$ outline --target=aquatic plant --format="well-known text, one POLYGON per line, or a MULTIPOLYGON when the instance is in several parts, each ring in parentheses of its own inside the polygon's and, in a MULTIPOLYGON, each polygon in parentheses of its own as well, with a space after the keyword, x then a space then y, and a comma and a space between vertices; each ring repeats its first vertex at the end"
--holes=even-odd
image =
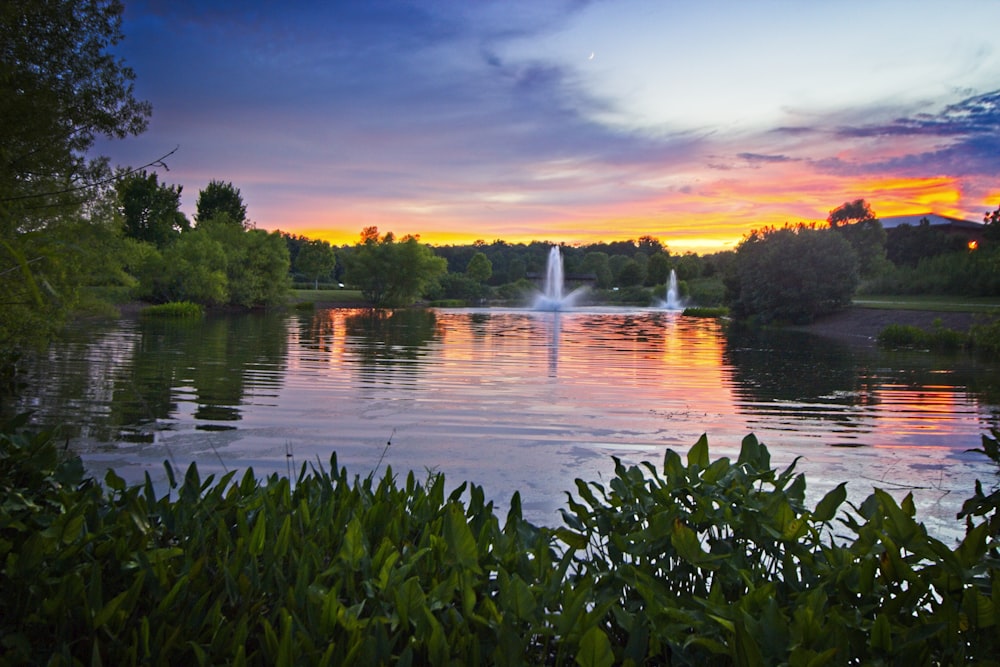
POLYGON ((168 463, 168 490, 157 490, 149 478, 133 487, 109 470, 102 486, 86 476, 81 461, 58 450, 56 433, 32 432, 22 417, 0 430, 0 664, 207 664, 628 664, 949 664, 990 662, 1000 651, 996 619, 1000 590, 997 554, 997 503, 981 493, 968 509, 966 537, 953 549, 930 536, 916 519, 911 498, 898 503, 882 490, 846 510, 843 483, 811 507, 804 502, 806 482, 791 466, 780 472, 771 467, 768 448, 748 435, 737 460, 711 460, 705 436, 684 457, 667 450, 662 465, 625 466, 618 460, 608 485, 578 480, 558 529, 535 526, 522 519, 518 493, 502 523, 479 487, 465 482, 449 493, 440 474, 419 483, 412 475, 351 478, 332 455, 328 466, 303 466, 296 480, 275 475, 260 481, 252 472, 203 478, 192 464, 180 480, 168 463))
POLYGON ((170 302, 148 306, 143 308, 140 314, 144 317, 171 318, 198 318, 203 316, 204 312, 204 307, 196 303, 185 301, 179 301, 177 302, 170 302))

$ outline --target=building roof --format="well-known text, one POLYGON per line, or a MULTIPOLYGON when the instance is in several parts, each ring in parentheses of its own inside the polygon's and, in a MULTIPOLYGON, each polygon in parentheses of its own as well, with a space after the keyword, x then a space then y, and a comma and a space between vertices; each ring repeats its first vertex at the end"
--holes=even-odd
POLYGON ((891 229, 903 225, 919 226, 925 217, 932 227, 943 226, 947 226, 956 229, 980 230, 984 227, 984 223, 930 213, 925 213, 921 214, 883 217, 879 219, 884 229, 891 229))

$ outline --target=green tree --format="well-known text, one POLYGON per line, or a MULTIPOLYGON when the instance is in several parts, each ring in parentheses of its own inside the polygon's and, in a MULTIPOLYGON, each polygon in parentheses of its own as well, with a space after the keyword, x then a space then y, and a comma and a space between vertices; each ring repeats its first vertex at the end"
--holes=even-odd
POLYGON ((405 306, 414 302, 436 279, 447 272, 447 261, 443 258, 435 256, 430 247, 420 243, 416 236, 407 236, 397 242, 392 232, 388 232, 379 240, 377 227, 370 227, 363 230, 361 243, 357 244, 348 257, 348 280, 360 288, 365 299, 375 307, 405 306))
POLYGON ((245 229, 233 223, 226 213, 222 213, 215 218, 201 221, 198 228, 203 230, 224 249, 227 292, 226 304, 248 308, 272 305, 280 302, 288 292, 290 282, 289 271, 290 265, 288 248, 280 232, 269 233, 263 230, 245 229))
POLYGON ((581 267, 583 273, 593 273, 596 278, 596 287, 606 289, 613 286, 613 277, 609 262, 609 258, 607 253, 600 251, 593 251, 585 254, 581 267))
POLYGON ((827 221, 831 229, 842 235, 851 245, 858 257, 861 277, 873 277, 886 268, 886 232, 870 207, 863 198, 844 204, 830 212, 827 221))
POLYGON ((618 284, 623 287, 627 287, 641 285, 645 279, 645 272, 640 262, 633 258, 628 258, 623 264, 618 276, 618 284))
POLYGON ((465 271, 465 275, 474 281, 481 284, 489 280, 492 275, 493 269, 491 262, 484 252, 476 252, 471 258, 465 271))
POLYGON ((1000 205, 996 210, 991 212, 987 212, 984 216, 984 238, 992 247, 1000 247, 1000 205))
POLYGON ((206 229, 199 228, 181 234, 176 242, 159 252, 150 243, 140 257, 137 272, 140 283, 139 297, 153 302, 190 301, 207 305, 219 305, 227 303, 229 298, 226 249, 223 244, 213 238, 206 229))
POLYGON ((246 209, 240 190, 230 182, 224 182, 220 180, 213 180, 199 193, 196 205, 195 221, 199 225, 208 220, 222 221, 224 219, 233 224, 245 228, 249 227, 246 209))
POLYGON ((123 227, 125 235, 140 241, 150 242, 159 247, 163 247, 176 239, 178 234, 190 228, 190 223, 180 210, 181 186, 160 184, 156 173, 150 173, 143 170, 125 175, 115 185, 119 206, 119 212, 123 219, 123 227))
POLYGON ((650 256, 647 265, 647 273, 646 282, 651 285, 662 285, 667 283, 670 271, 670 263, 668 253, 660 251, 650 256))
POLYGON ((51 0, 42 2, 4 2, 0 8, 0 355, 43 337, 54 330, 77 299, 79 287, 93 267, 76 256, 94 237, 87 228, 86 206, 100 194, 100 186, 111 177, 105 160, 87 156, 97 137, 123 138, 145 130, 151 106, 133 98, 134 73, 111 53, 121 39, 122 3, 112 0, 51 0))
POLYGON ((329 242, 321 240, 310 240, 301 246, 294 262, 294 269, 303 276, 314 281, 314 289, 318 289, 319 279, 332 273, 336 266, 336 255, 329 242))
POLYGON ((733 316, 739 319, 751 319, 765 322, 809 323, 819 316, 830 313, 849 305, 859 281, 857 256, 848 241, 835 231, 800 225, 754 230, 743 239, 736 251, 735 258, 726 278, 727 298, 733 316))

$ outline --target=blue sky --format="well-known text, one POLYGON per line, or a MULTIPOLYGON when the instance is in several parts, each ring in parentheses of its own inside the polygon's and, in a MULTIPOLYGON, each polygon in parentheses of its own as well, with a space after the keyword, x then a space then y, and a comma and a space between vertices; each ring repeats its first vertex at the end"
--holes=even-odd
POLYGON ((1000 79, 999 1, 677 2, 643 0, 523 2, 204 2, 127 0, 121 56, 137 71, 136 94, 154 104, 150 129, 140 137, 99 146, 118 165, 140 166, 177 147, 160 179, 184 186, 183 209, 191 214, 199 190, 216 178, 238 186, 257 225, 349 244, 369 225, 435 243, 545 240, 571 243, 655 236, 676 252, 732 248, 747 230, 765 225, 821 219, 845 201, 864 197, 880 216, 932 212, 978 220, 1000 203, 1000 79))

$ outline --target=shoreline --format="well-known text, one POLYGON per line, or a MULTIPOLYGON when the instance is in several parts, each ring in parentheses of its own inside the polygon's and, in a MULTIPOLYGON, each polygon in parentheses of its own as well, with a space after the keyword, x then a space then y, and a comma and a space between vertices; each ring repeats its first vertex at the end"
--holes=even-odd
POLYGON ((892 309, 880 309, 855 306, 822 318, 811 324, 788 328, 824 336, 874 345, 879 333, 891 324, 914 326, 928 331, 937 326, 968 333, 974 324, 990 320, 990 316, 984 313, 968 312, 948 312, 924 310, 892 309))

